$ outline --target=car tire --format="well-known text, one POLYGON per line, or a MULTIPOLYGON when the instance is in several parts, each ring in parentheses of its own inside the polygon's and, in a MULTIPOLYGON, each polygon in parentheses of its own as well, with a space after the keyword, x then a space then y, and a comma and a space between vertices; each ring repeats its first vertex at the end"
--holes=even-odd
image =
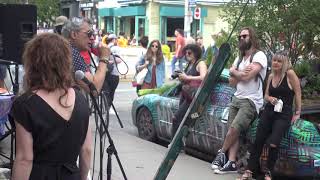
POLYGON ((152 120, 152 116, 150 111, 145 107, 143 107, 138 111, 137 116, 137 125, 139 137, 140 137, 143 139, 150 141, 155 142, 157 138, 156 137, 156 131, 152 120))

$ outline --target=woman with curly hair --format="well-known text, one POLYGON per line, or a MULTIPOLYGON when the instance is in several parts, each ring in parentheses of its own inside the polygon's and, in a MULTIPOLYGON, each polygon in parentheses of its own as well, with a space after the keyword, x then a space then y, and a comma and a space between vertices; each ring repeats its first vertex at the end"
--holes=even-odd
POLYGON ((157 88, 161 87, 164 83, 165 79, 165 64, 160 42, 157 40, 153 40, 150 44, 145 55, 145 56, 142 57, 138 63, 137 67, 137 72, 139 72, 145 68, 149 69, 148 70, 143 83, 141 89, 150 89, 157 88))
POLYGON ((72 71, 72 67, 71 50, 68 42, 59 35, 51 33, 45 33, 35 37, 27 43, 23 56, 23 60, 25 71, 25 77, 24 81, 25 89, 25 93, 15 99, 10 114, 14 119, 16 130, 16 158, 13 165, 12 176, 12 180, 55 180, 59 179, 64 180, 86 180, 90 165, 91 151, 91 143, 89 123, 89 108, 84 96, 77 89, 73 88, 74 83, 72 71), (77 165, 77 159, 79 155, 79 168, 77 165))

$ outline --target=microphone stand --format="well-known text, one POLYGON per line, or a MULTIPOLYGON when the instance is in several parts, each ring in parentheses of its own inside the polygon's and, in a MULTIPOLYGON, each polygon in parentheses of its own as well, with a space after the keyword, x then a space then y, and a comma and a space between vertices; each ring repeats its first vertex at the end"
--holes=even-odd
MULTIPOLYGON (((112 101, 110 104, 114 111, 117 118, 118 122, 119 123, 121 128, 123 128, 123 124, 114 105, 112 101)), ((101 93, 100 95, 102 100, 101 101, 101 102, 104 101, 104 103, 108 105, 110 100, 109 99, 108 97, 109 93, 107 92, 104 93, 105 96, 104 97, 108 100, 106 100, 103 98, 103 94, 101 93)), ((97 66, 92 56, 90 51, 88 51, 88 53, 90 57, 92 63, 95 69, 97 69, 97 66)), ((107 120, 108 123, 106 124, 109 124, 109 117, 107 120)), ((107 126, 108 128, 108 125, 107 126)))
MULTIPOLYGON (((103 118, 101 110, 99 108, 98 104, 92 91, 91 92, 91 89, 89 93, 95 108, 96 108, 96 112, 97 111, 100 118, 101 125, 100 126, 102 125, 108 138, 109 144, 108 148, 107 149, 108 156, 107 171, 107 180, 111 180, 111 176, 112 170, 111 166, 112 160, 112 154, 116 155, 115 156, 121 171, 123 176, 125 180, 127 180, 127 178, 122 165, 113 141, 111 137, 107 127, 103 118)), ((100 161, 100 180, 102 180, 102 164, 100 161)), ((99 130, 100 138, 102 138, 101 135, 102 134, 99 130)), ((101 146, 100 149, 102 148, 101 146)), ((101 131, 101 128, 100 129, 101 131)))

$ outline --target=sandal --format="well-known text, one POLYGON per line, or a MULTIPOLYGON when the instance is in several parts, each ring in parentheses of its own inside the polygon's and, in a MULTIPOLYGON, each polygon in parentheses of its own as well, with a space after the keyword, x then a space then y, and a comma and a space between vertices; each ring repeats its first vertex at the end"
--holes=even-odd
POLYGON ((242 177, 237 179, 240 180, 252 180, 252 178, 253 180, 252 175, 254 173, 249 170, 245 170, 243 175, 241 176, 242 177))

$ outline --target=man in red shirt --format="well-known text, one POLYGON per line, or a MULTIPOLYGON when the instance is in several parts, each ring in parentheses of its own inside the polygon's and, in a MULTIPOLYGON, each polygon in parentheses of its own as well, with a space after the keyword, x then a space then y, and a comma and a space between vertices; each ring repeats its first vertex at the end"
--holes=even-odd
POLYGON ((176 41, 175 46, 175 55, 172 60, 171 67, 171 73, 173 74, 175 70, 175 65, 178 60, 179 63, 179 67, 180 71, 183 71, 183 62, 184 60, 183 53, 182 51, 185 45, 185 41, 184 34, 183 30, 178 28, 178 29, 175 30, 176 41))

